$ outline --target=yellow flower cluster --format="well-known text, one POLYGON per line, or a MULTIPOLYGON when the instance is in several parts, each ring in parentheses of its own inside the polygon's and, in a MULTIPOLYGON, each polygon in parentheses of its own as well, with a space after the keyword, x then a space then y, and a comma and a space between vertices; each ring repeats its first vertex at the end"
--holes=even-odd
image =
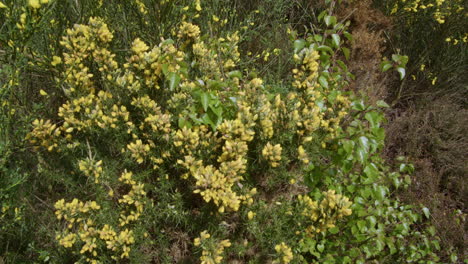
POLYGON ((193 52, 195 56, 198 63, 198 66, 203 73, 203 78, 207 79, 212 78, 221 74, 220 68, 218 64, 218 54, 214 50, 210 49, 204 41, 200 41, 193 44, 193 52))
POLYGON ((128 150, 130 151, 131 155, 136 161, 139 164, 143 163, 143 162, 145 158, 149 153, 151 149, 149 144, 143 144, 142 139, 138 139, 134 142, 132 142, 127 145, 128 150))
POLYGON ((89 68, 85 64, 86 60, 92 58, 100 66, 99 69, 101 72, 118 69, 118 64, 114 59, 115 55, 109 52, 106 48, 108 44, 113 38, 112 34, 105 23, 99 18, 89 18, 89 25, 83 25, 79 24, 75 25, 73 29, 68 29, 67 34, 60 43, 69 52, 63 54, 64 58, 65 70, 64 74, 65 81, 69 86, 66 92, 70 94, 79 91, 94 91, 94 84, 92 80, 93 74, 89 73, 89 68))
MULTIPOLYGON (((127 228, 118 232, 110 225, 106 224, 100 229, 92 220, 97 216, 91 212, 101 210, 101 206, 94 201, 83 202, 75 199, 68 203, 63 199, 56 202, 55 206, 57 219, 66 221, 67 227, 64 231, 59 233, 56 238, 60 245, 66 248, 70 248, 79 244, 81 247, 80 254, 86 257, 86 262, 91 263, 97 263, 95 257, 97 256, 100 245, 105 244, 107 248, 111 250, 116 254, 111 257, 115 260, 128 258, 131 250, 131 245, 135 243, 133 232, 127 228)), ((130 186, 130 191, 121 197, 118 202, 125 207, 120 213, 119 225, 122 227, 139 219, 143 211, 145 195, 144 185, 135 181, 132 177, 132 173, 125 170, 119 179, 119 181, 130 186)), ((88 170, 87 164, 83 164, 85 172, 88 170)))
POLYGON ((111 93, 99 91, 97 95, 91 93, 85 96, 79 97, 64 104, 59 108, 58 115, 64 119, 63 128, 66 133, 72 133, 75 129, 79 131, 97 128, 108 129, 117 129, 120 124, 125 124, 131 127, 134 125, 129 120, 129 113, 126 107, 122 105, 120 106, 114 104, 111 106, 108 105, 113 97, 111 93))
POLYGON ((58 138, 61 134, 61 130, 54 124, 52 124, 49 120, 37 119, 33 121, 33 130, 27 134, 26 139, 30 141, 33 145, 37 143, 48 150, 48 151, 52 151, 53 149, 58 147, 58 138))
POLYGON ((200 76, 203 80, 224 79, 225 77, 222 73, 230 70, 235 67, 240 60, 240 54, 238 50, 239 35, 238 31, 230 34, 225 37, 209 39, 208 42, 202 41, 199 38, 195 40, 192 46, 195 62, 201 73, 200 76))
POLYGON ((179 29, 179 31, 177 35, 179 39, 186 39, 195 40, 199 38, 200 34, 200 29, 198 26, 188 22, 183 21, 179 29))
POLYGON ((309 158, 302 145, 301 144, 298 148, 298 159, 305 164, 308 164, 309 162, 309 158))
POLYGON ((464 33, 463 37, 458 38, 458 39, 455 37, 450 37, 446 38, 446 42, 450 43, 454 45, 458 45, 460 43, 467 43, 468 41, 468 33, 464 33))
POLYGON ((171 131, 171 115, 168 113, 163 113, 157 103, 153 100, 147 95, 142 96, 133 99, 131 104, 136 107, 140 109, 145 115, 145 119, 144 120, 139 127, 140 131, 145 129, 145 125, 150 127, 152 132, 159 132, 167 134, 171 131))
POLYGON ((351 206, 352 202, 346 197, 340 194, 336 194, 334 190, 328 190, 327 192, 323 192, 324 198, 320 203, 314 201, 307 195, 303 196, 299 194, 298 198, 300 203, 304 207, 302 215, 308 218, 311 223, 306 229, 306 236, 314 237, 316 233, 325 232, 327 229, 335 227, 337 221, 345 216, 348 216, 352 214, 351 206))
POLYGON ((283 242, 281 243, 276 245, 275 248, 276 253, 279 255, 279 259, 278 257, 275 261, 273 261, 274 264, 278 264, 283 263, 281 264, 286 264, 291 262, 293 258, 293 254, 291 248, 283 242))
MULTIPOLYGON (((320 127, 320 123, 324 116, 316 102, 322 95, 318 89, 321 85, 317 82, 319 65, 318 61, 319 55, 317 51, 309 48, 303 50, 298 54, 294 54, 294 59, 300 66, 292 71, 294 79, 293 84, 302 94, 298 106, 297 104, 298 109, 292 112, 293 116, 292 119, 297 119, 298 133, 300 136, 309 137, 314 131, 320 127)), ((295 94, 290 96, 295 97, 295 94)))
POLYGON ((103 170, 102 165, 102 160, 96 161, 90 158, 87 158, 83 160, 80 160, 78 164, 79 168, 79 170, 83 172, 87 177, 93 177, 95 182, 95 183, 99 183, 99 179, 101 175, 103 170))
POLYGON ((144 205, 145 204, 144 200, 146 193, 144 190, 144 184, 136 182, 132 177, 132 173, 125 170, 122 174, 119 180, 125 184, 130 185, 131 189, 127 194, 123 195, 121 199, 119 199, 119 203, 126 206, 126 211, 122 211, 120 215, 120 227, 128 224, 131 222, 138 220, 141 215, 143 211, 144 205))
POLYGON ((213 239, 210 239, 211 235, 206 231, 201 232, 199 237, 194 239, 194 246, 201 246, 203 250, 202 251, 202 255, 200 258, 202 264, 218 264, 222 262, 224 255, 224 249, 231 246, 231 242, 228 240, 217 241, 213 239))
POLYGON ((178 130, 173 137, 174 137, 173 144, 177 147, 182 147, 182 153, 186 154, 190 154, 198 147, 200 140, 199 134, 196 130, 198 127, 194 129, 183 127, 184 128, 178 130))
MULTIPOLYGON (((302 94, 298 103, 292 108, 290 120, 299 120, 295 123, 298 127, 297 133, 302 137, 304 142, 312 140, 312 133, 321 127, 326 133, 324 141, 331 140, 337 136, 340 123, 347 114, 350 106, 350 99, 339 93, 334 100, 327 99, 326 95, 332 84, 327 88, 322 86, 318 80, 319 78, 323 78, 323 82, 328 82, 326 77, 322 76, 319 77, 319 54, 313 47, 305 48, 297 54, 294 55, 294 59, 300 66, 293 70, 294 77, 293 86, 297 88, 302 94)), ((292 93, 291 97, 296 97, 292 93)))
POLYGON ((39 9, 41 6, 42 5, 48 4, 49 2, 49 0, 28 0, 28 5, 33 8, 35 9, 39 9))
POLYGON ((144 86, 150 88, 159 89, 159 82, 162 77, 162 65, 167 65, 167 70, 170 72, 177 72, 181 67, 177 64, 182 61, 185 55, 183 51, 177 50, 173 44, 169 42, 163 42, 158 46, 154 46, 150 51, 148 45, 138 38, 133 41, 131 49, 133 53, 133 55, 129 57, 127 63, 124 64, 125 72, 123 76, 119 76, 116 81, 118 85, 127 89, 133 92, 137 92, 144 86))
POLYGON ((394 14, 401 10, 408 12, 418 13, 419 12, 429 12, 432 16, 434 20, 440 24, 444 24, 447 18, 453 14, 464 12, 465 8, 461 0, 400 0, 396 2, 391 11, 391 14, 394 14))
POLYGON ((318 75, 319 65, 318 61, 320 57, 318 53, 315 49, 308 49, 310 48, 302 50, 300 54, 295 54, 294 57, 295 61, 300 64, 300 69, 293 69, 293 74, 294 79, 293 86, 299 89, 304 89, 307 95, 314 95, 314 90, 320 86, 316 81, 318 75))
MULTIPOLYGON (((238 210, 242 202, 249 204, 253 203, 252 195, 256 194, 256 189, 251 190, 245 194, 239 196, 233 189, 238 183, 243 180, 242 174, 245 173, 247 161, 246 157, 248 149, 247 143, 253 139, 254 133, 253 129, 255 117, 250 113, 250 108, 240 105, 241 112, 239 112, 237 118, 233 120, 225 120, 217 128, 218 132, 221 133, 222 154, 218 157, 219 168, 216 168, 212 165, 204 166, 202 160, 198 160, 191 155, 185 156, 185 160, 178 160, 178 163, 185 167, 196 181, 194 193, 199 193, 206 202, 213 201, 218 207, 219 212, 224 212, 226 208, 236 211, 238 210)), ((191 142, 177 140, 177 133, 175 144, 186 144, 191 142)), ((197 138, 191 135, 191 140, 197 144, 197 138)), ((192 133, 187 128, 185 134, 192 133)), ((207 142, 202 145, 210 145, 207 142)), ((186 152, 192 153, 191 150, 186 152)), ((186 150, 190 150, 188 146, 186 150)), ((213 137, 217 134, 212 134, 213 137)), ((179 133, 182 134, 184 130, 179 133)), ((207 134, 203 136, 206 138, 207 134)))
POLYGON ((280 144, 272 145, 268 142, 262 150, 262 154, 265 159, 269 162, 272 167, 278 167, 280 163, 279 162, 281 159, 282 148, 280 144))
POLYGON ((55 205, 57 219, 61 220, 62 218, 68 221, 71 225, 68 225, 68 228, 72 228, 72 224, 81 221, 85 219, 78 217, 81 213, 86 213, 92 210, 99 210, 100 206, 94 201, 83 202, 75 198, 69 203, 65 203, 64 199, 57 201, 55 205))
POLYGON ((193 193, 200 193, 200 194, 206 202, 213 201, 218 207, 218 211, 222 213, 227 208, 236 211, 239 209, 241 203, 244 202, 251 205, 253 202, 252 196, 256 194, 256 190, 255 188, 246 194, 242 195, 238 195, 233 189, 235 183, 243 179, 244 178, 238 174, 244 171, 246 162, 243 158, 227 162, 221 163, 220 169, 217 169, 211 165, 203 166, 203 162, 200 160, 196 161, 192 156, 185 156, 185 161, 179 160, 178 163, 186 167, 192 176, 197 181, 195 182, 196 188, 193 193))
POLYGON ((138 7, 139 12, 144 15, 148 14, 148 11, 146 5, 140 0, 134 0, 135 3, 138 7))
MULTIPOLYGON (((286 112, 286 108, 284 103, 281 99, 281 95, 277 95, 274 99, 273 104, 268 100, 266 94, 261 94, 258 98, 258 109, 260 124, 262 131, 262 136, 268 139, 272 138, 274 134, 274 126, 277 125, 280 120, 280 114, 286 112)), ((251 82, 251 85, 255 80, 254 78, 251 82)))

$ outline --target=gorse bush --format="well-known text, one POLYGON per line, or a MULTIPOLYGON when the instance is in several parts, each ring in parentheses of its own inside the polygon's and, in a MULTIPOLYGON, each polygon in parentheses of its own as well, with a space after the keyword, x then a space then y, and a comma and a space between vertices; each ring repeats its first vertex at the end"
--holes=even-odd
MULTIPOLYGON (((2 172, 10 173, 16 165, 21 171, 8 176, 2 189, 2 220, 9 224, 2 231, 2 253, 9 262, 38 261, 57 263, 168 263, 176 262, 227 263, 435 263, 440 246, 432 228, 424 223, 430 211, 402 204, 392 196, 392 191, 408 186, 412 166, 401 161, 398 172, 386 165, 380 154, 385 136, 382 108, 388 106, 382 101, 371 107, 345 88, 353 77, 347 70, 348 45, 352 38, 346 21, 339 21, 334 14, 338 2, 328 1, 316 15, 313 31, 298 38, 291 32, 290 82, 266 81, 239 47, 247 26, 243 23, 226 27, 230 12, 216 14, 216 1, 179 3, 136 1, 95 2, 28 1, 6 2, 0 6, 5 27, 2 38, 8 63, 3 66, 2 100, 6 139, 2 144, 2 152, 14 152, 2 164, 2 172), (54 14, 67 7, 77 8, 75 25, 54 14), (126 26, 121 29, 114 13, 124 12, 126 26), (12 192, 18 185, 32 193, 23 197, 12 192), (27 230, 38 232, 28 237, 13 235, 27 230), (28 140, 15 148, 7 142, 22 139, 28 140), (27 216, 21 216, 21 207, 9 206, 23 202, 27 216), (19 132, 10 128, 21 124, 29 124, 19 132), (42 202, 38 210, 30 203, 42 202)), ((280 53, 261 53, 264 61, 280 53)))

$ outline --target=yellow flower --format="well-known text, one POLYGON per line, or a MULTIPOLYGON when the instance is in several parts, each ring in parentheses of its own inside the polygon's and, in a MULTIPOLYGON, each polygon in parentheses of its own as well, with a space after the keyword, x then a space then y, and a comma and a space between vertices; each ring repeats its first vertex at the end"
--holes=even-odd
POLYGON ((275 250, 280 257, 281 258, 276 259, 273 263, 289 263, 291 262, 293 258, 293 254, 291 248, 288 246, 283 242, 281 244, 277 244, 275 247, 275 250))
POLYGON ((196 0, 195 3, 195 7, 196 11, 200 12, 202 10, 200 0, 196 0))
POLYGON ((35 9, 37 9, 41 7, 40 1, 38 0, 29 0, 28 4, 30 4, 28 5, 35 9))
POLYGON ((62 61, 61 57, 55 56, 53 56, 53 59, 51 63, 52 66, 55 66, 61 63, 62 63, 62 61))
POLYGON ((248 219, 250 220, 254 219, 252 218, 257 214, 253 213, 255 212, 249 211, 247 215, 248 215, 248 219))

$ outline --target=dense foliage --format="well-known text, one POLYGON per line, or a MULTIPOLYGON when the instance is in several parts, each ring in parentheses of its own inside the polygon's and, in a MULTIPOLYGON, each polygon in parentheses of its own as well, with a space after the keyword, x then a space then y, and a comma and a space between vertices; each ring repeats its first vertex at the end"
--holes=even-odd
MULTIPOLYGON (((234 1, 60 1, 45 0, 7 1, 0 2, 1 84, 1 183, 0 248, 3 260, 13 263, 336 263, 438 263, 440 247, 433 227, 426 223, 431 214, 426 207, 401 203, 393 193, 409 185, 413 166, 402 157, 397 160, 398 166, 389 166, 381 154, 385 137, 383 109, 389 107, 383 100, 371 105, 347 87, 354 77, 347 68, 353 36, 348 31, 350 22, 336 16, 338 1, 326 1, 311 9, 306 29, 285 20, 279 30, 285 30, 286 48, 271 46, 261 50, 254 49, 256 21, 268 16, 267 10, 246 9, 237 15, 232 7, 243 3, 234 1), (282 65, 275 69, 270 63, 282 65)), ((298 3, 274 5, 271 12, 281 17, 281 12, 305 7, 298 3)))

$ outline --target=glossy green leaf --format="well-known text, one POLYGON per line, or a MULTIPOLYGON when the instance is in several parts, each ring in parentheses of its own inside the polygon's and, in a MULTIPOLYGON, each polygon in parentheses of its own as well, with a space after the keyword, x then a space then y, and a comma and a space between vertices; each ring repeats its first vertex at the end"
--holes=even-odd
POLYGON ((170 91, 173 91, 178 85, 181 79, 181 78, 177 73, 173 72, 172 71, 169 75, 169 87, 170 91))
POLYGON ((324 45, 322 45, 316 48, 317 51, 328 52, 329 54, 333 54, 334 53, 332 48, 328 46, 324 45))
POLYGON ((382 72, 385 72, 392 68, 393 65, 392 64, 390 61, 383 61, 381 64, 381 68, 382 72))
POLYGON ((337 34, 332 34, 332 38, 334 46, 338 48, 340 46, 340 42, 341 40, 339 35, 337 34))
POLYGON ((337 20, 338 19, 334 16, 327 15, 324 17, 324 21, 327 26, 334 26, 336 24, 337 20))
POLYGON ((405 68, 401 67, 398 67, 397 70, 400 75, 400 80, 401 80, 405 77, 406 73, 406 72, 405 68))
POLYGON ((348 60, 350 59, 350 49, 345 47, 342 47, 341 49, 347 61, 348 60))
POLYGON ((238 79, 242 78, 242 73, 240 71, 236 70, 237 71, 232 71, 228 73, 228 76, 231 78, 240 78, 238 79))
POLYGON ((376 103, 377 106, 380 107, 384 108, 388 108, 390 107, 386 102, 382 100, 378 100, 376 103))
POLYGON ((305 47, 306 41, 302 39, 299 39, 294 41, 294 53, 298 53, 305 47))
POLYGON ((200 94, 200 102, 202 105, 204 111, 206 112, 208 108, 209 104, 209 94, 205 92, 200 94))
POLYGON ((429 219, 430 217, 430 211, 427 207, 423 207, 422 210, 424 214, 426 217, 427 218, 429 219))
POLYGON ((319 82, 322 87, 327 89, 329 87, 328 84, 329 86, 328 82, 324 76, 320 76, 318 79, 319 82))

